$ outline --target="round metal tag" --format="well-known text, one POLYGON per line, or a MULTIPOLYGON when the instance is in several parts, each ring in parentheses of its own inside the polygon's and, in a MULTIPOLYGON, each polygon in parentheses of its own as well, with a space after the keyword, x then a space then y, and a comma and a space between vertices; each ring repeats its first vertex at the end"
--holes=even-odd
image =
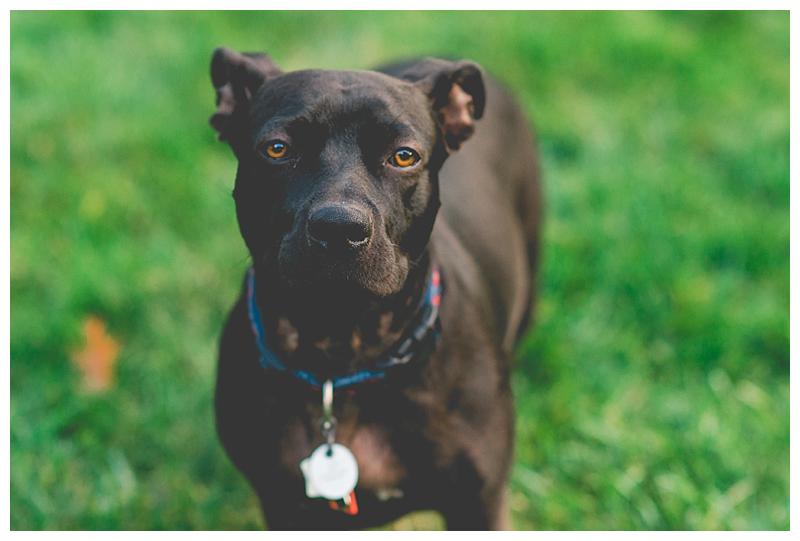
POLYGON ((321 496, 329 500, 338 500, 343 499, 352 492, 358 482, 358 467, 355 457, 347 447, 334 442, 330 447, 325 443, 315 450, 309 458, 307 474, 311 484, 321 496))

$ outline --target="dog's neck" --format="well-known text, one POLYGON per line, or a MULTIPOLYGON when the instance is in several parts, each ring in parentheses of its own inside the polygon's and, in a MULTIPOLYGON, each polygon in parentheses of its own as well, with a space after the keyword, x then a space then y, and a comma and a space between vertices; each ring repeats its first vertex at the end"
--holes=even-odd
MULTIPOLYGON (((337 290, 300 294, 262 287, 258 288, 257 301, 264 318, 266 338, 270 348, 292 369, 307 370, 324 377, 353 371, 367 366, 376 361, 401 339, 416 322, 420 305, 431 270, 431 257, 426 249, 411 267, 399 293, 378 300, 367 295, 337 290)), ((271 283, 269 270, 256 267, 256 273, 259 284, 271 283)))

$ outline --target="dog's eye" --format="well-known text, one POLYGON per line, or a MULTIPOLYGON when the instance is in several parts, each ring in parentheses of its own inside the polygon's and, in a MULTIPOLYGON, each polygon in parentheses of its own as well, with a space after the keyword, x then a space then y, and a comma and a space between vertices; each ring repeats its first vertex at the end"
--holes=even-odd
POLYGON ((403 147, 396 150, 393 154, 389 162, 396 167, 403 168, 407 168, 416 164, 421 159, 418 153, 412 149, 405 147, 403 147))
POLYGON ((288 146, 285 142, 278 140, 274 140, 268 142, 265 148, 265 154, 270 158, 275 160, 283 158, 287 155, 288 150, 288 146))

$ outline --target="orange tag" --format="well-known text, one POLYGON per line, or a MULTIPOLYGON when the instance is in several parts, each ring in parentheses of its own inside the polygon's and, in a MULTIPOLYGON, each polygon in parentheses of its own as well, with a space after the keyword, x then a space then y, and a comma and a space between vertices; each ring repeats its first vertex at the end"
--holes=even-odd
POLYGON ((329 505, 331 509, 340 511, 351 516, 358 514, 358 506, 354 490, 348 496, 341 500, 335 501, 329 501, 329 505))

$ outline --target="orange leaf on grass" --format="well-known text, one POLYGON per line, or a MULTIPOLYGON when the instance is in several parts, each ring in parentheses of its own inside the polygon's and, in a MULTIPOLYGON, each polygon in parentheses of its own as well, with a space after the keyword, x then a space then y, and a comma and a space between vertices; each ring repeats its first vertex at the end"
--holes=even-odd
POLYGON ((84 320, 83 329, 85 344, 82 350, 73 353, 72 360, 81 373, 82 385, 87 391, 94 392, 106 391, 114 385, 114 369, 120 347, 119 343, 107 333, 105 321, 95 316, 89 316, 84 320))

